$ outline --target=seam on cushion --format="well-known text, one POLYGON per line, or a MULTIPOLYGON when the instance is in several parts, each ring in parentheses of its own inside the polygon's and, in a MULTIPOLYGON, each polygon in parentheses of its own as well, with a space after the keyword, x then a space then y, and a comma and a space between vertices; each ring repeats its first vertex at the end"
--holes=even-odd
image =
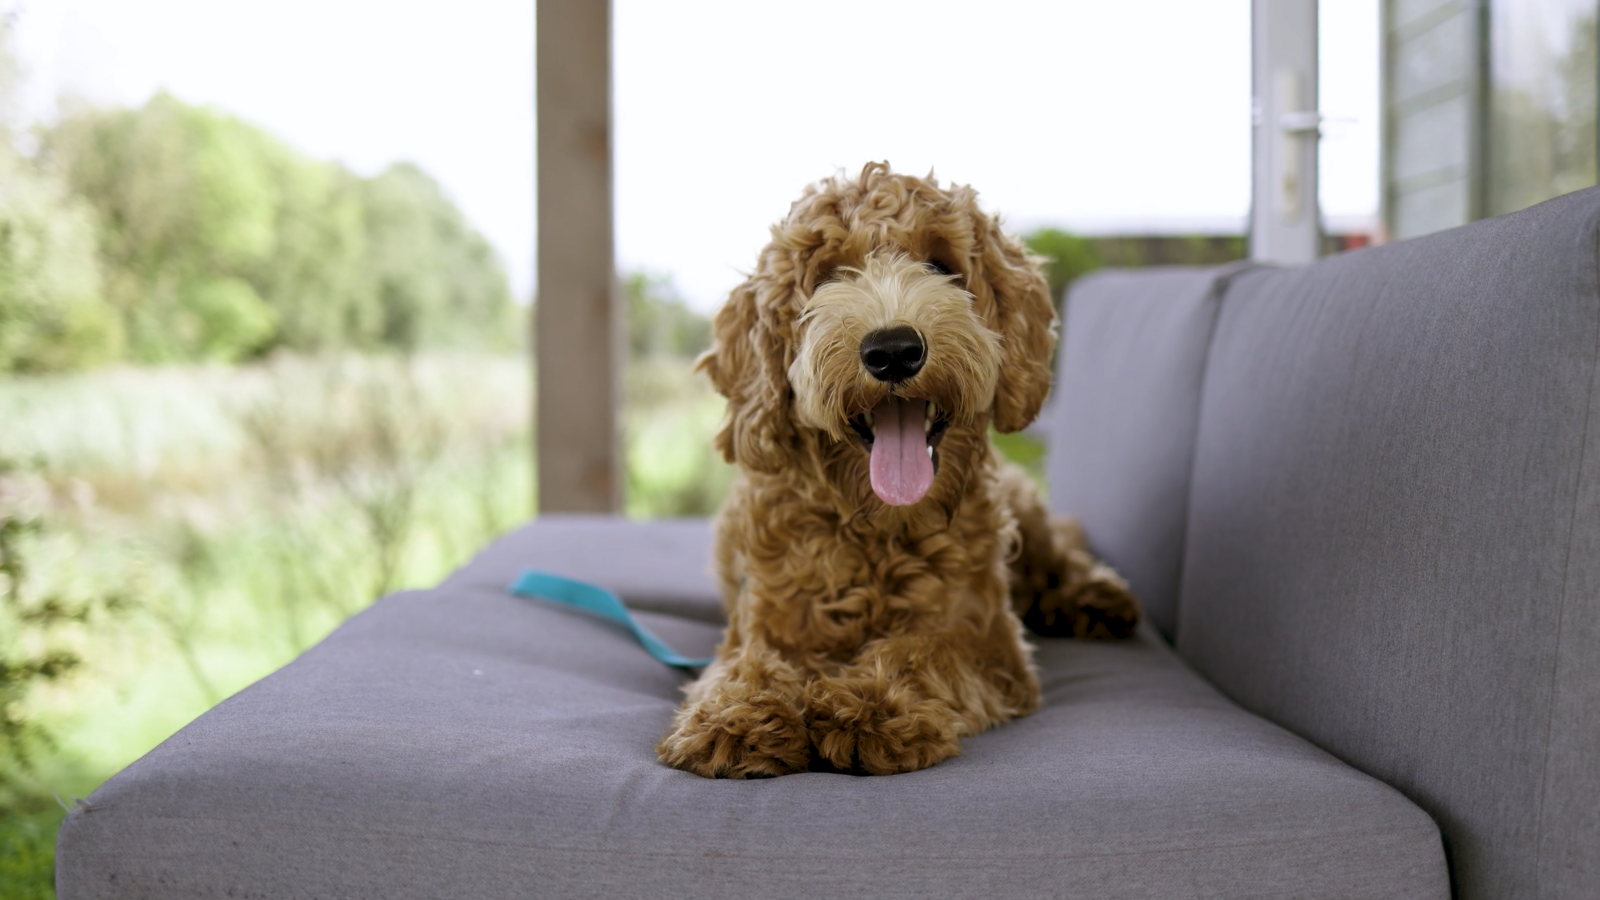
POLYGON ((1551 751, 1563 648, 1562 643, 1570 582, 1573 546, 1577 538, 1577 520, 1584 482, 1592 428, 1596 378, 1600 378, 1600 228, 1596 227, 1597 217, 1591 214, 1589 222, 1594 249, 1592 273, 1594 277, 1596 322, 1596 334, 1592 352, 1591 372, 1569 523, 1569 534, 1563 562, 1563 572, 1549 684, 1540 789, 1536 819, 1536 840, 1534 860, 1534 893, 1539 895, 1542 881, 1545 836, 1547 832, 1544 820, 1546 801, 1550 788, 1551 751))
MULTIPOLYGON (((1426 826, 1404 826, 1377 830, 1365 828, 1300 836, 1285 840, 1280 838, 1206 843, 1175 847, 1150 848, 1086 854, 1075 853, 1064 856, 1042 854, 997 856, 992 853, 971 856, 941 855, 930 858, 942 861, 1027 861, 1061 859, 1114 859, 1132 856, 1147 857, 1244 848, 1316 844, 1349 837, 1389 838, 1414 837, 1437 841, 1441 832, 1430 818, 1426 826)), ((701 859, 702 853, 689 852, 624 850, 537 844, 416 832, 403 830, 367 828, 355 833, 360 834, 509 848, 571 853, 623 854, 636 857, 701 859)), ((319 826, 301 821, 282 821, 263 823, 256 819, 244 820, 205 816, 145 816, 142 820, 193 823, 249 824, 256 827, 275 825, 297 831, 319 826)), ((813 856, 796 854, 785 859, 815 858, 820 861, 873 861, 882 859, 880 854, 852 857, 829 854, 813 856)), ((749 855, 718 852, 723 859, 771 860, 772 854, 749 855)), ((320 826, 339 834, 350 834, 352 829, 334 824, 320 826)))
POLYGON ((1196 387, 1197 392, 1193 430, 1189 442, 1190 449, 1186 481, 1183 493, 1183 507, 1180 514, 1183 524, 1181 543, 1178 554, 1178 568, 1172 632, 1170 643, 1175 650, 1181 632, 1184 598, 1184 583, 1189 557, 1189 538, 1192 531, 1191 517, 1198 452, 1198 444, 1204 413, 1204 404, 1207 380, 1224 299, 1235 278, 1246 272, 1274 268, 1267 265, 1248 261, 1234 264, 1217 271, 1205 301, 1212 306, 1212 315, 1208 327, 1196 387))

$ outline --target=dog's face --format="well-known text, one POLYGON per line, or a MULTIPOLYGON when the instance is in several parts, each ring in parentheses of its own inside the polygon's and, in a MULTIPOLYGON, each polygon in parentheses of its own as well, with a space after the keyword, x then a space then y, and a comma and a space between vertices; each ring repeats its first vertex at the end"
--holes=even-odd
POLYGON ((872 251, 860 267, 841 267, 805 301, 800 319, 800 346, 787 375, 793 391, 793 418, 802 426, 825 432, 833 439, 854 441, 868 456, 868 482, 879 499, 890 505, 909 506, 921 500, 931 488, 940 462, 939 446, 953 427, 957 433, 982 433, 989 423, 1002 362, 1001 337, 976 310, 973 296, 957 284, 957 276, 940 272, 940 264, 917 261, 898 251, 872 251))
POLYGON ((968 187, 941 189, 935 181, 891 174, 885 164, 873 163, 855 180, 833 179, 809 188, 763 250, 758 268, 732 295, 714 321, 714 345, 700 362, 730 406, 716 444, 728 460, 756 471, 823 478, 846 500, 912 507, 933 493, 948 500, 957 496, 988 454, 987 428, 1015 432, 1033 421, 1048 392, 1056 323, 1046 283, 1034 259, 981 210, 968 187))

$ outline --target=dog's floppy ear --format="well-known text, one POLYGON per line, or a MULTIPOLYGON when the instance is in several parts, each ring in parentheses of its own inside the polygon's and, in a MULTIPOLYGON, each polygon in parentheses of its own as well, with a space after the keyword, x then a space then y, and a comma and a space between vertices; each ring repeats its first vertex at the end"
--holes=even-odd
POLYGON ((790 419, 791 391, 786 375, 793 353, 789 339, 792 328, 792 281, 756 274, 735 289, 713 320, 713 346, 698 359, 695 368, 707 372, 716 390, 728 399, 727 413, 713 444, 727 461, 760 472, 778 472, 792 453, 795 435, 790 419))
POLYGON ((1051 381, 1051 359, 1057 336, 1057 321, 1047 280, 1040 269, 1040 259, 1028 253, 1020 243, 1001 231, 998 221, 990 217, 983 230, 978 260, 982 272, 974 272, 974 280, 985 282, 993 296, 995 319, 991 324, 1001 336, 1002 360, 994 403, 994 428, 1003 433, 1019 431, 1031 423, 1037 416, 1049 392, 1051 381))

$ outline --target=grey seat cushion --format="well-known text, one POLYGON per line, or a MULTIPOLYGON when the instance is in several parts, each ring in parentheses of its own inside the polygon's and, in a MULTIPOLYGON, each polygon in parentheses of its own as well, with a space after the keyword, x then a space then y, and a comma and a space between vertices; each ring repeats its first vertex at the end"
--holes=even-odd
POLYGON ((1153 624, 1170 640, 1176 634, 1179 585, 1193 457, 1205 364, 1221 296, 1231 278, 1246 266, 1098 272, 1075 282, 1067 299, 1054 396, 1047 423, 1049 454, 1048 475, 1053 509, 1080 517, 1093 549, 1128 579, 1153 624))
POLYGON ((1238 276, 1224 299, 1206 376, 1178 630, 1179 652, 1232 697, 1406 792, 1437 818, 1449 843, 1461 898, 1594 898, 1600 895, 1600 387, 1600 190, 1586 190, 1510 215, 1424 238, 1338 256, 1301 269, 1251 271, 1238 276))
MULTIPOLYGON (((711 781, 661 766, 651 750, 678 700, 682 676, 655 663, 618 627, 573 611, 506 595, 498 587, 522 560, 541 559, 549 524, 510 537, 438 589, 387 597, 284 669, 228 700, 101 787, 62 827, 57 880, 63 900, 99 897, 668 897, 971 896, 1113 898, 1446 897, 1449 889, 1438 833, 1428 816, 1389 788, 1219 697, 1150 632, 1124 643, 1047 642, 1039 652, 1048 705, 1037 714, 966 741, 964 756, 920 772, 880 779, 816 773, 762 781, 711 781)), ((644 572, 690 563, 653 554, 683 544, 620 521, 586 525, 603 570, 566 573, 619 583, 621 566, 644 572)), ((649 623, 689 652, 711 646, 717 626, 654 612, 649 623)))
POLYGON ((711 534, 705 520, 655 520, 647 522, 623 522, 612 516, 575 514, 541 517, 500 538, 440 584, 442 590, 466 588, 497 590, 509 584, 523 569, 532 568, 595 583, 617 594, 631 608, 719 624, 725 619, 711 570, 711 534))

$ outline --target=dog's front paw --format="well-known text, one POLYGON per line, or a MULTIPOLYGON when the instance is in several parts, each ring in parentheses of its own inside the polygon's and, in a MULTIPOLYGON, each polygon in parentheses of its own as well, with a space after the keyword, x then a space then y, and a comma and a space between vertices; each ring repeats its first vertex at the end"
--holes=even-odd
POLYGON ((673 730, 657 744, 658 757, 668 765, 709 778, 757 778, 777 776, 807 770, 810 758, 810 740, 801 713, 781 697, 758 695, 747 700, 715 695, 684 706, 677 714, 673 730))
POLYGON ((1086 566, 1087 572, 1081 579, 1059 583, 1042 593, 1022 617, 1025 626, 1042 636, 1106 639, 1124 639, 1134 632, 1142 614, 1139 602, 1116 572, 1103 564, 1091 563, 1086 566))
POLYGON ((812 746, 819 757, 838 770, 883 775, 913 771, 931 766, 960 752, 958 723, 946 704, 915 697, 906 686, 874 679, 834 678, 822 677, 808 685, 806 703, 812 746))

